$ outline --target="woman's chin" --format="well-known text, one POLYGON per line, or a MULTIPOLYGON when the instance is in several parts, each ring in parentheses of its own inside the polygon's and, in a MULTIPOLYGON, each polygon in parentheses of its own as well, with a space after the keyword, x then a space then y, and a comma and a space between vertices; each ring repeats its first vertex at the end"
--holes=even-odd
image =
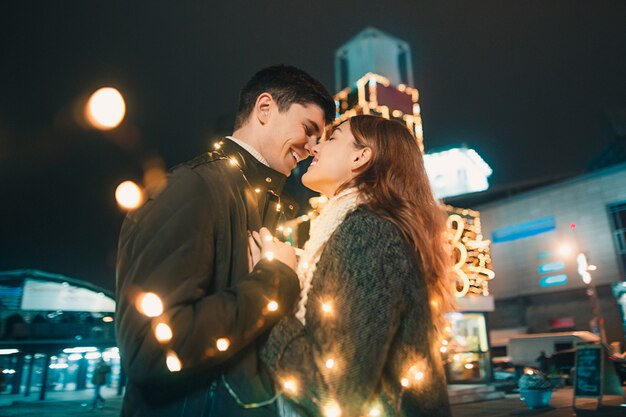
POLYGON ((317 185, 317 183, 314 178, 311 178, 311 176, 308 171, 301 177, 302 183, 306 188, 307 188, 313 191, 320 192, 319 188, 317 185))

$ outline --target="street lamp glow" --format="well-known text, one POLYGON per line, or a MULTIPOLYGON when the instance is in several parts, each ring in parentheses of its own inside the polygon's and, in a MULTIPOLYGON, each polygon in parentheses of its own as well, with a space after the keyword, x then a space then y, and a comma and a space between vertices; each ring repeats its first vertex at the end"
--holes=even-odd
POLYGON ((92 126, 101 130, 110 130, 118 126, 124 118, 126 110, 125 102, 123 97, 119 91, 114 88, 106 87, 98 90, 91 96, 87 104, 86 111, 87 119, 92 126))
POLYGON ((144 198, 144 194, 141 188, 137 184, 132 181, 124 181, 116 188, 115 195, 116 200, 118 204, 122 209, 129 210, 133 210, 139 208, 143 204, 144 198))
POLYGON ((571 245, 563 244, 558 249, 559 254, 563 256, 567 256, 571 255, 572 251, 571 245))

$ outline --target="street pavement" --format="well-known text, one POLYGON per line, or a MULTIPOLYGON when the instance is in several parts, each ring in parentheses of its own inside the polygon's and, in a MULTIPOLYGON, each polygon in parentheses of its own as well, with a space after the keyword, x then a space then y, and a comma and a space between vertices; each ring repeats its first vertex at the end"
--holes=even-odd
MULTIPOLYGON (((574 411, 572 407, 572 396, 573 392, 571 388, 563 388, 554 392, 550 407, 545 409, 529 410, 516 394, 509 394, 504 399, 457 405, 453 407, 453 417, 527 417, 531 416, 546 417, 568 417, 572 416, 587 417, 626 417, 626 398, 614 396, 606 396, 604 402, 605 406, 599 410, 595 410, 596 401, 589 399, 577 399, 577 407, 587 409, 574 411)), ((69 416, 118 417, 121 409, 121 397, 116 396, 114 390, 103 389, 103 395, 107 400, 104 408, 93 410, 91 406, 93 391, 89 390, 73 392, 50 393, 45 401, 37 401, 37 394, 26 398, 22 396, 0 395, 0 417, 65 417, 69 416)))

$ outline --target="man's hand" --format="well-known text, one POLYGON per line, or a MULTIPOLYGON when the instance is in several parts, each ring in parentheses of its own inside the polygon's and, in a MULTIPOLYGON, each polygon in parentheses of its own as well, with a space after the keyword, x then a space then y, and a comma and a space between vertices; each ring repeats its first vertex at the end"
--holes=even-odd
POLYGON ((297 267, 297 261, 294 248, 274 238, 267 228, 261 228, 259 232, 253 231, 249 241, 249 266, 253 267, 263 257, 270 260, 277 260, 285 264, 295 271, 297 267))

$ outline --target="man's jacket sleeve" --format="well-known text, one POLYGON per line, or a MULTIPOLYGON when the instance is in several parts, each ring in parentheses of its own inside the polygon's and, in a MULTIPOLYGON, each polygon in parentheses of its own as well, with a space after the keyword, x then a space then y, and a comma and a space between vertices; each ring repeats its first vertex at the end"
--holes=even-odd
POLYGON ((134 383, 142 385, 159 384, 199 372, 205 373, 226 361, 276 322, 285 311, 291 308, 299 293, 299 285, 295 272, 280 262, 263 260, 246 276, 233 278, 234 285, 224 291, 211 291, 217 245, 232 245, 227 236, 218 236, 216 226, 220 222, 229 222, 228 196, 223 189, 211 189, 200 175, 192 169, 183 168, 170 177, 169 185, 157 199, 148 201, 145 206, 129 216, 124 223, 120 236, 117 277, 117 338, 126 372, 134 383), (159 296, 164 306, 164 313, 154 319, 141 314, 136 306, 137 299, 145 292, 153 292, 159 296), (172 329, 173 337, 167 344, 160 343, 155 336, 155 326, 162 321, 172 329), (166 359, 168 352, 174 352, 183 366, 175 378, 167 368, 166 359), (229 345, 225 351, 217 349, 216 342, 220 338, 228 339, 229 345), (267 309, 269 301, 276 301, 279 306, 278 312, 267 309))

